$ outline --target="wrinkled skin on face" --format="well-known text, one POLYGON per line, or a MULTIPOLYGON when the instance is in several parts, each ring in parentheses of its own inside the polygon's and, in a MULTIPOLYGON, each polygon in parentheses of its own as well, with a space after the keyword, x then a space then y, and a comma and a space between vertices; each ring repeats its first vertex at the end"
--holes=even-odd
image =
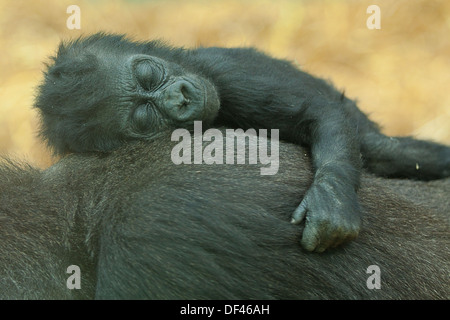
POLYGON ((220 103, 216 89, 210 80, 186 70, 180 65, 151 55, 101 50, 94 47, 84 50, 82 55, 71 57, 70 66, 64 63, 57 63, 61 56, 55 57, 56 63, 46 72, 46 80, 39 89, 46 94, 39 95, 36 105, 42 112, 43 127, 42 134, 57 153, 62 154, 69 152, 110 151, 116 148, 128 140, 153 138, 166 130, 180 127, 190 129, 196 120, 203 121, 205 126, 211 125, 219 112, 220 103))

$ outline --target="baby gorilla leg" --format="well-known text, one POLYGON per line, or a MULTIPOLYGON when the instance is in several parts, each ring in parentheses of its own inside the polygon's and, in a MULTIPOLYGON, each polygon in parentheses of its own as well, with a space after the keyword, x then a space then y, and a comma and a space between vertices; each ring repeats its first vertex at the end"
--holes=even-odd
POLYGON ((430 180, 448 177, 450 176, 450 147, 432 142, 420 140, 416 140, 410 137, 388 137, 380 133, 372 132, 364 135, 361 140, 361 150, 364 160, 364 166, 372 172, 384 177, 401 178, 409 178, 423 180, 430 180))

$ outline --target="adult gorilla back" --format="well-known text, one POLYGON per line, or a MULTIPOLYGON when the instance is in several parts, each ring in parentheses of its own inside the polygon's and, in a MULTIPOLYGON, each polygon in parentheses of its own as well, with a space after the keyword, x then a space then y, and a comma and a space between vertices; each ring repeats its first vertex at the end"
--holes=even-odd
POLYGON ((130 144, 107 155, 72 155, 43 172, 28 167, 20 169, 10 165, 0 167, 0 278, 1 298, 115 298, 186 299, 361 299, 450 298, 448 283, 450 266, 449 256, 448 215, 450 180, 419 182, 388 180, 365 175, 359 195, 364 210, 363 229, 356 241, 321 254, 306 253, 299 245, 301 230, 290 222, 290 216, 313 179, 309 161, 301 148, 288 144, 280 144, 280 169, 275 176, 260 176, 260 165, 174 165, 170 159, 173 144, 168 135, 152 142, 130 144), (81 289, 68 290, 66 286, 68 265, 78 265, 81 270, 81 289), (381 269, 381 289, 368 289, 366 269, 375 264, 381 269), (416 196, 414 192, 434 197, 433 208, 416 196))

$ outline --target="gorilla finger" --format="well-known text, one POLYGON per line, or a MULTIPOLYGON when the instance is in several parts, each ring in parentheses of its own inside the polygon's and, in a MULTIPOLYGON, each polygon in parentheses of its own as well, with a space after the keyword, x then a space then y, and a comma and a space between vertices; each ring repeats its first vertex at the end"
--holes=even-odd
POLYGON ((293 214, 291 219, 291 223, 295 224, 299 224, 300 222, 304 220, 305 217, 308 210, 307 209, 306 201, 302 201, 301 203, 296 209, 293 214))
POLYGON ((311 224, 307 224, 304 229, 301 241, 301 244, 304 249, 311 252, 315 250, 316 248, 320 243, 320 239, 317 228, 313 225, 311 224))

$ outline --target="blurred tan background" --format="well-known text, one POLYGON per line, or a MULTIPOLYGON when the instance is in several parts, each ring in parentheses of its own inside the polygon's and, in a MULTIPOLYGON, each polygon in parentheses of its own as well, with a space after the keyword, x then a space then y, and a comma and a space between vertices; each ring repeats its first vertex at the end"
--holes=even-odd
POLYGON ((199 45, 230 46, 255 46, 275 56, 295 61, 305 70, 317 76, 328 78, 340 89, 344 89, 349 97, 358 99, 360 107, 384 127, 384 132, 390 135, 411 135, 450 144, 450 1, 413 0, 303 1, 232 0, 184 1, 67 1, 63 0, 45 1, 0 1, 0 153, 16 159, 25 159, 40 167, 46 167, 53 162, 48 149, 36 136, 39 124, 32 106, 36 87, 40 80, 44 61, 53 54, 60 40, 98 31, 125 33, 139 40, 163 38, 175 45, 190 47, 199 45), (69 16, 66 12, 67 6, 77 4, 81 10, 81 30, 69 30, 65 24, 69 16), (381 8, 381 30, 369 30, 365 23, 370 16, 365 10, 373 3, 381 8))

